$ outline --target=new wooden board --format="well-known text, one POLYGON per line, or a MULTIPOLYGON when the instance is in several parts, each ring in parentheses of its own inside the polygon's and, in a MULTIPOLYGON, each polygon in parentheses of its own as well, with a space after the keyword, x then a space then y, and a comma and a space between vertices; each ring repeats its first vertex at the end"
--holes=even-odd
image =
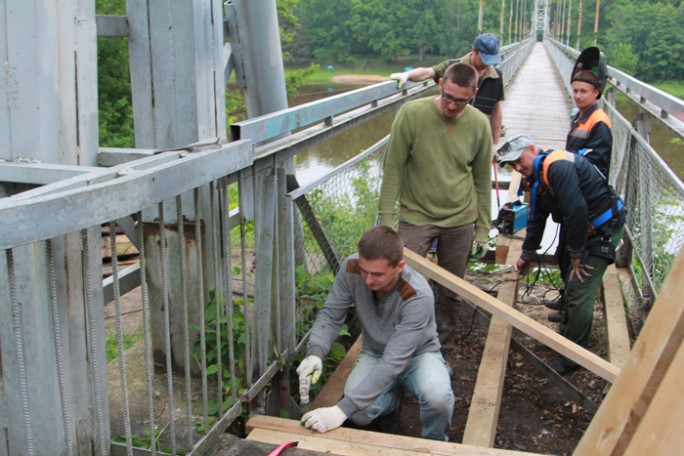
POLYGON ((414 455, 427 454, 445 456, 458 456, 462 455, 475 456, 533 456, 537 453, 533 453, 477 447, 468 445, 395 435, 341 427, 323 434, 306 429, 298 421, 261 415, 254 415, 246 424, 246 429, 249 434, 247 438, 253 440, 268 439, 268 443, 281 443, 292 440, 300 440, 300 448, 313 449, 307 445, 325 445, 317 451, 330 451, 334 454, 351 455, 414 455), (264 431, 273 431, 281 434, 258 432, 254 433, 257 429, 264 431), (320 438, 328 443, 320 442, 320 438), (306 446, 302 446, 302 442, 306 442, 306 446))
MULTIPOLYGON (((669 273, 667 278, 624 367, 621 375, 611 388, 573 454, 579 456, 623 454, 635 434, 661 383, 684 339, 684 307, 682 299, 684 293, 684 249, 679 254, 669 273)), ((680 448, 684 448, 684 433, 678 432, 680 448)), ((678 426, 681 430, 681 423, 673 422, 669 426, 678 426)))
POLYGON ((446 287, 495 316, 500 318, 528 335, 541 342, 610 382, 614 382, 621 370, 607 361, 561 336, 549 328, 537 322, 533 319, 512 308, 462 279, 409 250, 404 248, 404 256, 407 263, 426 277, 433 280, 446 287))
POLYGON ((612 364, 622 368, 628 359, 630 352, 630 341, 625 312, 625 306, 618 278, 617 271, 614 265, 609 265, 603 278, 604 302, 604 308, 608 337, 609 358, 612 364))

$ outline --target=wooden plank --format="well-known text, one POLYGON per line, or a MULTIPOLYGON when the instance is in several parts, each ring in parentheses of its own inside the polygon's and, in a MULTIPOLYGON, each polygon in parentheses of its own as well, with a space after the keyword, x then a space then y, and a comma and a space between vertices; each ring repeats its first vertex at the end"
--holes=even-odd
MULTIPOLYGON (((466 425, 464 432, 463 443, 479 446, 493 447, 501 403, 512 330, 512 326, 497 316, 491 319, 482 359, 479 369, 466 425)), ((514 308, 517 301, 519 281, 517 272, 511 272, 503 275, 504 281, 499 290, 498 299, 514 308)), ((511 242, 507 263, 515 262, 521 253, 521 241, 511 242)))
POLYGON ((569 358, 608 381, 613 383, 621 370, 593 353, 568 340, 551 329, 518 311, 511 308, 497 299, 462 279, 409 250, 404 248, 404 258, 408 264, 426 277, 446 287, 495 316, 500 318, 559 353, 569 358))
POLYGON ((363 344, 362 336, 359 336, 342 361, 337 367, 334 372, 318 395, 316 397, 312 403, 311 409, 315 409, 321 407, 329 407, 335 405, 342 398, 344 391, 344 386, 349 375, 355 365, 363 344))
MULTIPOLYGON (((684 250, 682 250, 670 270, 667 278, 624 367, 622 373, 610 390, 575 450, 574 455, 581 456, 599 454, 622 454, 632 438, 660 386, 667 371, 684 338, 684 306, 682 302, 684 289, 684 250)), ((669 426, 678 426, 679 423, 670 423, 669 426)))
POLYGON ((666 374, 638 428, 630 442, 624 456, 639 456, 648 454, 659 455, 669 455, 682 454, 684 446, 684 435, 681 424, 684 420, 684 384, 681 379, 681 375, 684 370, 684 345, 680 345, 676 355, 669 367, 666 374))
MULTIPOLYGON (((352 456, 379 456, 387 453, 388 449, 385 447, 377 446, 361 442, 327 439, 324 434, 312 435, 302 435, 294 436, 288 432, 258 429, 254 429, 246 439, 268 443, 277 444, 281 444, 288 441, 297 440, 298 442, 297 448, 317 451, 322 453, 343 456, 347 455, 352 456)), ((428 454, 430 453, 409 451, 398 449, 391 449, 391 454, 399 456, 410 456, 418 454, 428 454)))
POLYGON ((608 338, 609 359, 611 363, 621 368, 624 366, 630 354, 630 340, 625 311, 625 306, 618 278, 617 271, 614 265, 609 265, 603 278, 604 302, 604 309, 608 338))
MULTIPOLYGON (((252 433, 256 429, 275 431, 283 433, 283 439, 279 443, 288 440, 297 440, 303 437, 315 437, 330 440, 330 448, 336 444, 331 441, 353 442, 357 442, 378 447, 378 452, 373 455, 400 454, 393 451, 402 450, 407 451, 411 454, 455 455, 484 456, 533 456, 537 453, 476 447, 471 445, 465 445, 413 437, 402 436, 341 427, 323 434, 308 429, 300 425, 299 421, 261 415, 255 415, 250 418, 246 425, 246 430, 249 434, 248 438, 252 438, 252 433)), ((254 440, 262 433, 254 434, 254 440)), ((341 453, 344 454, 357 455, 360 453, 341 453)), ((334 451, 340 451, 337 446, 334 451)))

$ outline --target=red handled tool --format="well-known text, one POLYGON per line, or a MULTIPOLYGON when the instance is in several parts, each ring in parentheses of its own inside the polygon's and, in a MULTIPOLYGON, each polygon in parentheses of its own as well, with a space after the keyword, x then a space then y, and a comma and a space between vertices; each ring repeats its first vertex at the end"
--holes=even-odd
POLYGON ((295 447, 298 445, 298 441, 290 441, 282 444, 272 451, 268 456, 279 456, 285 449, 295 447))

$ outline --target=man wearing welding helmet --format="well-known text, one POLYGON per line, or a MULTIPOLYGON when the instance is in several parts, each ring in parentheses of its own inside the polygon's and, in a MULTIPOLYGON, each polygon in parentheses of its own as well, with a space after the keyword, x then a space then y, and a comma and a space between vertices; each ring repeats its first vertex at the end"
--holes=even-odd
POLYGON ((571 76, 572 97, 577 109, 571 120, 571 128, 566 141, 566 150, 585 155, 596 167, 607 180, 610 166, 612 146, 612 124, 606 113, 597 105, 606 83, 606 70, 605 55, 596 47, 591 47, 584 50, 580 55, 577 60, 571 76))
MULTIPOLYGON (((607 75, 607 68, 604 54, 596 47, 589 47, 582 51, 577 59, 571 75, 572 98, 577 109, 571 119, 571 126, 566 142, 566 150, 584 156, 589 159, 603 177, 607 181, 610 167, 612 147, 612 123, 607 114, 597 105, 606 83, 607 75)), ((558 299, 545 305, 549 308, 558 311, 549 315, 549 320, 553 322, 563 322, 566 318, 565 285, 564 283, 558 299)), ((556 254, 558 258, 562 276, 566 277, 568 272, 563 266, 569 264, 563 256, 566 251, 567 233, 561 230, 556 254)))

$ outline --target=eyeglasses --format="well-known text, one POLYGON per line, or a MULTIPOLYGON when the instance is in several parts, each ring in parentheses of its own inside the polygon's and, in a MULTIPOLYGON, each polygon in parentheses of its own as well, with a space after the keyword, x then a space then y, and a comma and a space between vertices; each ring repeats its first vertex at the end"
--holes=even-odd
POLYGON ((443 88, 441 91, 441 97, 445 100, 447 104, 454 103, 459 106, 463 106, 469 103, 473 97, 472 94, 470 97, 466 98, 455 98, 448 94, 444 92, 443 88))

